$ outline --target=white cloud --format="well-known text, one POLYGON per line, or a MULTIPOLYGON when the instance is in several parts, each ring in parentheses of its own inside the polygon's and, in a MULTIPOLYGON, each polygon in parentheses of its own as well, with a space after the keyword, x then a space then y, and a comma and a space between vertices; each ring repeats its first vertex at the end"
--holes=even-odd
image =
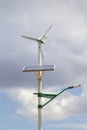
POLYGON ((79 124, 71 123, 67 123, 65 124, 59 125, 61 124, 57 125, 51 125, 51 127, 56 128, 65 128, 69 129, 72 128, 77 129, 81 130, 79 129, 84 130, 86 130, 87 128, 87 124, 79 124))
MULTIPOLYGON (((54 120, 59 119, 59 120, 70 117, 71 116, 76 116, 84 114, 87 114, 87 101, 85 100, 87 97, 87 96, 84 92, 79 96, 72 95, 71 93, 67 92, 64 93, 57 98, 51 102, 46 106, 43 109, 43 119, 46 120, 54 120)), ((20 103, 18 110, 17 108, 16 114, 24 116, 28 118, 34 119, 33 118, 35 117, 36 119, 37 115, 37 97, 32 94, 37 91, 34 89, 28 89, 20 88, 18 89, 12 89, 8 91, 7 92, 11 99, 13 99, 15 101, 19 102, 19 105, 20 103)), ((52 93, 54 90, 52 88, 48 88, 43 91, 45 92, 52 93)))

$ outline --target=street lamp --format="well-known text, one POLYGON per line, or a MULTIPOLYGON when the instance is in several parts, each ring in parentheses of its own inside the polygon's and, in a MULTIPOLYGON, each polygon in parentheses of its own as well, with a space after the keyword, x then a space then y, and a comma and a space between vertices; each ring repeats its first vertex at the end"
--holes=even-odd
POLYGON ((45 103, 42 105, 38 105, 38 108, 43 108, 45 106, 54 99, 65 91, 69 89, 78 88, 76 87, 81 87, 80 83, 79 85, 75 86, 72 86, 64 88, 64 89, 57 94, 50 94, 38 93, 32 93, 39 96, 37 97, 41 97, 48 98, 50 99, 45 103))

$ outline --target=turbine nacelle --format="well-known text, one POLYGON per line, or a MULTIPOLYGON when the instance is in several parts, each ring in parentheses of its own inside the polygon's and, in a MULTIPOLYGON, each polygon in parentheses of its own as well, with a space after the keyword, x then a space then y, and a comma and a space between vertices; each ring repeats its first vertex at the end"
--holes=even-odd
POLYGON ((47 37, 45 36, 38 38, 38 42, 42 44, 46 43, 47 39, 47 37))

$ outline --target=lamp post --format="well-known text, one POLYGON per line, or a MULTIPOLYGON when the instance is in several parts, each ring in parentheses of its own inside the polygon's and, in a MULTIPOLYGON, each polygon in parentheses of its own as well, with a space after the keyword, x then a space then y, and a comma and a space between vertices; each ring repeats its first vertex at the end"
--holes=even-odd
MULTIPOLYGON (((23 39, 24 38, 38 42, 38 66, 37 67, 33 66, 32 69, 30 67, 26 67, 26 65, 23 69, 23 72, 30 72, 34 71, 37 77, 38 81, 38 94, 42 93, 42 80, 43 72, 45 71, 49 71, 54 70, 54 66, 51 66, 51 69, 49 64, 47 67, 47 65, 45 66, 43 68, 42 64, 42 62, 43 54, 41 46, 42 48, 42 44, 46 43, 47 37, 46 36, 48 32, 52 27, 52 25, 51 25, 44 34, 44 35, 39 38, 36 38, 22 35, 23 39), (45 67, 45 70, 44 68, 45 67)), ((38 130, 42 130, 42 107, 41 109, 42 103, 42 97, 40 96, 38 96, 38 130)))
MULTIPOLYGON (((38 97, 38 130, 42 130, 42 110, 40 106, 41 106, 42 102, 42 98, 40 97, 38 97)), ((39 71, 38 74, 38 93, 41 93, 42 91, 42 71, 39 71)), ((38 65, 41 66, 42 66, 42 57, 41 48, 41 44, 38 43, 38 65)))

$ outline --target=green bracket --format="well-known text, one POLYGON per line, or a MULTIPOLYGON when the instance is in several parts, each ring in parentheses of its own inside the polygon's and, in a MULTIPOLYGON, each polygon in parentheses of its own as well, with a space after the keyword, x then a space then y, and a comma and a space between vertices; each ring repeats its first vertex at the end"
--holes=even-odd
POLYGON ((42 109, 42 105, 38 105, 38 109, 42 109))
POLYGON ((50 94, 38 93, 32 93, 39 96, 37 97, 42 97, 51 99, 55 96, 57 95, 55 94, 50 94))
POLYGON ((70 87, 66 88, 59 93, 57 94, 50 94, 38 93, 32 93, 38 96, 39 97, 49 98, 49 102, 48 100, 45 104, 41 105, 38 105, 38 108, 43 108, 45 106, 55 98, 65 91, 65 90, 70 89, 68 88, 70 87))
POLYGON ((44 105, 48 104, 49 101, 51 101, 55 96, 56 98, 56 94, 50 94, 38 93, 32 93, 39 96, 37 97, 40 97, 49 98, 50 100, 43 105, 38 105, 39 110, 40 109, 44 107, 42 106, 46 106, 44 105))

